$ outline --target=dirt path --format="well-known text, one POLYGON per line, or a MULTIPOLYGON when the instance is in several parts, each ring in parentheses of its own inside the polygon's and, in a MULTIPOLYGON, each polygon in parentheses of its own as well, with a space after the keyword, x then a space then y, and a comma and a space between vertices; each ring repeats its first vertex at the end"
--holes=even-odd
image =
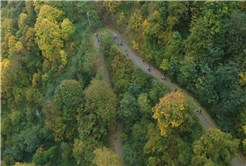
MULTIPOLYGON (((204 108, 202 108, 200 104, 196 101, 196 99, 191 96, 187 91, 181 88, 176 84, 175 83, 171 83, 171 80, 165 76, 157 69, 152 66, 147 63, 149 62, 143 62, 143 59, 134 52, 124 41, 119 35, 118 33, 117 35, 118 37, 119 38, 114 40, 115 43, 121 43, 119 42, 123 41, 123 46, 119 46, 125 54, 127 57, 127 52, 134 65, 140 68, 147 73, 158 79, 165 84, 167 84, 172 91, 177 88, 178 89, 179 89, 187 96, 188 96, 194 101, 195 107, 194 114, 196 111, 197 110, 202 110, 202 113, 197 115, 206 131, 207 131, 212 128, 219 128, 211 118, 204 108), (161 80, 162 75, 163 76, 167 78, 165 81, 161 80), (151 66, 151 68, 150 73, 148 70, 148 66, 151 66)), ((241 156, 242 157, 240 158, 238 157, 233 158, 232 161, 232 165, 235 166, 244 166, 246 165, 244 161, 241 158, 243 157, 237 151, 237 155, 241 156)), ((113 39, 114 33, 113 34, 111 30, 112 35, 112 39, 113 39)))
MULTIPOLYGON (((113 131, 109 133, 110 141, 112 145, 113 151, 119 156, 123 159, 123 155, 122 142, 120 138, 121 130, 120 126, 121 124, 120 120, 117 120, 117 123, 115 127, 116 131, 113 131)), ((102 74, 104 79, 107 83, 109 86, 109 88, 112 88, 111 85, 108 74, 104 61, 104 58, 102 54, 100 52, 98 56, 99 62, 99 73, 101 73, 102 74)), ((93 40, 93 42, 94 48, 98 50, 99 48, 99 42, 98 42, 96 37, 94 35, 93 40)), ((125 166, 126 165, 124 161, 122 165, 123 166, 125 166)))

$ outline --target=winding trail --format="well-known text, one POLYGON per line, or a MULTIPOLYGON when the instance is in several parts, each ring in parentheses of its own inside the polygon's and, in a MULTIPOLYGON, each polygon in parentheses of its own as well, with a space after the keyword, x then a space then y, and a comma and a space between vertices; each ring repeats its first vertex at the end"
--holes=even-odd
MULTIPOLYGON (((112 131, 109 133, 110 141, 112 145, 113 151, 119 156, 123 159, 123 155, 122 142, 120 138, 121 130, 121 121, 118 119, 116 119, 116 125, 115 127, 116 131, 112 131)), ((100 74, 102 74, 104 79, 108 85, 111 90, 112 87, 109 78, 107 70, 105 66, 104 58, 102 54, 100 53, 98 54, 99 64, 99 68, 98 70, 100 74)), ((98 50, 99 48, 99 42, 98 42, 96 37, 94 35, 93 40, 93 44, 94 48, 98 50)), ((127 163, 123 162, 122 166, 125 166, 126 164, 127 163)))
MULTIPOLYGON (((143 59, 135 53, 135 51, 125 43, 123 39, 119 34, 119 33, 114 30, 108 30, 105 32, 110 32, 112 35, 112 41, 115 33, 115 31, 118 37, 119 38, 113 41, 117 44, 123 41, 123 46, 119 46, 121 49, 125 54, 127 57, 127 52, 129 57, 132 61, 134 65, 135 66, 140 68, 145 72, 151 75, 156 78, 161 82, 165 84, 167 84, 171 91, 178 89, 182 91, 186 96, 191 98, 194 103, 195 107, 194 108, 194 114, 196 110, 202 110, 202 112, 197 115, 200 121, 206 132, 210 129, 216 128, 220 129, 219 128, 206 111, 199 103, 196 99, 189 94, 186 90, 181 88, 175 83, 171 83, 171 81, 168 77, 161 73, 161 71, 154 67, 150 65, 147 61, 143 62, 143 59), (167 78, 165 81, 160 79, 163 76, 167 78), (149 65, 151 68, 150 73, 148 70, 149 65)), ((246 166, 245 159, 243 155, 241 154, 239 150, 237 150, 237 157, 233 158, 231 162, 233 166, 246 166)), ((114 152, 123 158, 122 147, 117 147, 116 151, 114 152)), ((118 146, 122 145, 120 140, 119 139, 120 143, 116 142, 113 142, 118 146)), ((120 133, 117 133, 121 131, 117 128, 117 132, 113 134, 116 136, 120 133)), ((110 85, 109 77, 105 75, 104 77, 108 79, 110 85)), ((120 122, 118 122, 116 126, 119 127, 120 122)), ((104 70, 106 70, 105 66, 103 63, 102 66, 104 66, 104 70)), ((95 48, 95 43, 98 40, 95 40, 94 45, 95 48)), ((104 63, 104 60, 100 61, 104 63)), ((101 54, 102 58, 103 60, 103 56, 101 54)), ((107 74, 107 71, 103 72, 105 73, 106 72, 107 74)), ((99 46, 96 47, 97 49, 99 46)))
MULTIPOLYGON (((219 128, 206 111, 199 103, 195 98, 190 95, 187 91, 181 88, 176 84, 175 83, 171 83, 171 80, 165 75, 161 73, 161 71, 152 66, 147 62, 146 63, 146 59, 143 63, 143 59, 135 53, 135 51, 125 43, 122 37, 117 32, 118 39, 115 39, 114 42, 118 44, 119 43, 122 41, 123 41, 123 46, 119 46, 123 52, 125 52, 126 57, 128 52, 128 55, 132 61, 134 65, 140 68, 147 73, 158 79, 159 79, 159 81, 165 84, 167 84, 171 91, 178 89, 182 91, 187 97, 189 96, 193 101, 195 105, 195 109, 194 114, 196 110, 202 110, 202 113, 197 115, 200 120, 200 121, 206 132, 208 132, 209 129, 216 128, 220 129, 219 128), (167 78, 165 81, 160 78, 163 76, 167 78), (148 70, 148 66, 151 66, 151 68, 150 73, 148 70)), ((243 158, 243 155, 237 149, 237 156, 240 156, 232 159, 232 165, 235 166, 246 166, 245 159, 241 159, 243 158)), ((114 35, 113 30, 112 29, 111 34, 112 32, 112 39, 114 35)))

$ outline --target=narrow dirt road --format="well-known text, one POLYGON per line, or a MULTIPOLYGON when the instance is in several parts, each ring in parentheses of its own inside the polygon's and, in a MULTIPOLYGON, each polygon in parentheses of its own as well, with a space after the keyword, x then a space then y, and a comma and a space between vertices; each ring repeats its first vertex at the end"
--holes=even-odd
MULTIPOLYGON (((117 119, 117 123, 115 127, 116 131, 112 131, 109 133, 110 141, 112 145, 113 151, 119 156, 123 159, 123 155, 122 142, 120 138, 121 129, 120 127, 121 123, 120 120, 117 119)), ((103 55, 100 52, 98 56, 99 62, 99 67, 98 72, 102 74, 104 79, 107 83, 109 86, 109 88, 112 88, 111 85, 108 74, 107 70, 105 66, 104 59, 103 55)), ((94 48, 98 50, 99 48, 99 42, 98 42, 96 37, 94 35, 93 40, 93 42, 94 48)), ((125 166, 126 165, 124 161, 122 165, 123 166, 125 166)))
MULTIPOLYGON (((123 46, 119 46, 123 52, 125 52, 126 57, 128 52, 128 55, 132 61, 134 65, 140 68, 147 73, 158 79, 165 84, 166 84, 169 86, 170 90, 178 89, 182 91, 187 96, 189 96, 194 102, 195 106, 194 114, 196 111, 197 110, 202 110, 202 113, 197 115, 206 131, 213 128, 219 128, 211 118, 204 108, 202 108, 200 104, 196 101, 196 99, 191 96, 187 91, 181 88, 176 84, 175 83, 171 83, 171 80, 165 76, 157 69, 147 63, 146 60, 143 63, 143 59, 135 53, 134 52, 124 41, 117 33, 118 39, 117 39, 114 40, 115 43, 121 43, 119 42, 123 41, 123 46), (167 78, 165 81, 160 79, 163 76, 167 78), (151 68, 150 73, 148 70, 149 65, 151 68)), ((240 157, 236 157, 232 159, 232 165, 235 166, 244 166, 246 165, 242 158, 238 158, 240 157)), ((112 36, 112 40, 114 36, 114 34, 111 30, 112 36)), ((240 155, 238 152, 237 154, 240 156, 240 155)))

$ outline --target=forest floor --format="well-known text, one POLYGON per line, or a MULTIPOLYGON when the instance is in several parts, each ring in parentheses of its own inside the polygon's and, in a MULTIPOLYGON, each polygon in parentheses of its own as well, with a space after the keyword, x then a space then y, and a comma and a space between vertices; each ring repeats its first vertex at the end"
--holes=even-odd
MULTIPOLYGON (((116 122, 118 122, 117 123, 115 127, 116 131, 113 131, 109 132, 110 143, 111 143, 113 151, 119 156, 123 159, 122 139, 121 141, 120 136, 121 132, 122 134, 121 126, 121 122, 118 118, 116 122)), ((105 64, 103 55, 100 53, 98 53, 99 65, 99 69, 98 69, 100 74, 102 74, 104 79, 109 86, 109 88, 112 88, 109 77, 105 64)), ((95 49, 99 49, 99 42, 98 42, 96 37, 94 35, 93 40, 93 44, 95 49)), ((125 166, 126 164, 127 163, 123 162, 122 166, 125 166)))

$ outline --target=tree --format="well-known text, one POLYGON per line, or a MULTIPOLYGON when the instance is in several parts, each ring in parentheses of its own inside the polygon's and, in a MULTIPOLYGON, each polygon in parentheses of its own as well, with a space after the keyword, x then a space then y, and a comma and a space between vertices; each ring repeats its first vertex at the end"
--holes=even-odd
POLYGON ((176 133, 169 134, 168 137, 163 137, 161 132, 160 131, 159 127, 151 123, 148 127, 148 131, 147 136, 148 141, 145 145, 144 147, 144 151, 148 156, 147 165, 150 166, 154 165, 158 166, 167 165, 189 165, 189 164, 191 157, 190 153, 192 149, 191 148, 190 144, 189 144, 181 139, 178 133, 179 131, 176 133))
POLYGON ((43 7, 45 3, 45 1, 34 1, 33 3, 34 9, 37 15, 39 15, 42 5, 43 7))
POLYGON ((138 114, 139 114, 139 106, 137 100, 128 92, 126 93, 125 93, 124 97, 120 102, 120 107, 118 109, 118 117, 126 124, 124 130, 129 131, 132 125, 136 119, 138 114))
POLYGON ((131 27, 136 33, 138 30, 138 29, 143 22, 142 15, 138 9, 137 11, 134 11, 136 12, 132 15, 131 20, 131 27))
POLYGON ((108 8, 110 12, 114 13, 115 12, 119 9, 121 5, 121 1, 106 1, 102 3, 104 4, 103 5, 107 7, 108 8))
POLYGON ((164 97, 160 99, 160 103, 156 104, 156 106, 152 108, 153 114, 154 112, 153 118, 158 120, 158 125, 162 136, 166 137, 172 133, 172 130, 174 130, 180 126, 180 131, 185 131, 189 130, 189 126, 190 126, 194 123, 194 119, 192 117, 189 112, 189 108, 187 104, 187 100, 185 95, 179 90, 178 91, 169 93, 164 97))
POLYGON ((97 141, 90 137, 85 140, 78 139, 74 139, 73 150, 73 156, 75 159, 78 165, 85 165, 92 166, 92 164, 95 154, 92 152, 98 147, 99 143, 97 141))
POLYGON ((1 66, 1 80, 2 90, 3 92, 8 90, 9 88, 8 84, 7 86, 7 81, 5 76, 3 75, 7 74, 6 70, 10 65, 10 63, 8 59, 4 59, 3 61, 2 59, 1 66))
POLYGON ((108 56, 108 53, 111 48, 112 44, 112 36, 110 36, 110 35, 106 33, 102 33, 102 35, 101 33, 99 37, 100 39, 100 48, 102 51, 104 55, 108 56))
MULTIPOLYGON (((230 19, 232 12, 238 10, 240 3, 236 2, 227 2, 229 3, 221 2, 205 2, 204 5, 203 16, 204 14, 204 20, 207 28, 209 28, 211 34, 215 36, 213 37, 217 36, 214 34, 222 34, 226 32, 228 30, 224 28, 223 29, 223 24, 230 19)), ((216 39, 215 37, 214 39, 216 39)))
POLYGON ((151 84, 152 88, 150 89, 149 96, 151 100, 151 103, 152 105, 157 103, 161 97, 165 96, 165 94, 169 92, 169 91, 168 87, 164 84, 160 82, 158 82, 160 81, 156 79, 152 79, 151 84))
POLYGON ((193 145, 193 150, 195 154, 192 159, 192 165, 196 166, 197 165, 205 164, 206 165, 227 165, 231 163, 231 160, 234 156, 239 144, 239 140, 237 139, 232 140, 232 136, 228 133, 221 132, 219 129, 211 129, 213 130, 209 130, 209 132, 203 135, 200 139, 201 140, 196 140, 193 145))
POLYGON ((143 93, 141 94, 140 94, 138 98, 138 102, 140 106, 140 110, 143 115, 145 115, 145 117, 149 117, 150 113, 151 115, 151 111, 150 100, 148 99, 148 95, 147 93, 143 93))
POLYGON ((54 61, 58 58, 59 54, 59 49, 64 46, 63 45, 63 41, 61 39, 61 31, 59 27, 58 22, 61 21, 62 17, 62 11, 59 10, 51 7, 47 5, 43 5, 40 10, 39 16, 35 25, 36 37, 36 42, 39 46, 39 47, 42 51, 44 57, 48 59, 50 62, 54 61))
POLYGON ((216 80, 216 84, 215 86, 216 90, 219 94, 220 99, 222 102, 219 107, 223 109, 224 112, 231 112, 231 113, 235 112, 237 108, 244 100, 244 94, 243 92, 238 85, 234 84, 238 81, 238 75, 241 69, 241 67, 236 63, 230 61, 229 63, 224 65, 220 65, 217 69, 215 73, 216 80))
POLYGON ((35 42, 35 33, 34 28, 29 28, 25 34, 20 40, 22 42, 23 46, 27 48, 27 50, 29 50, 34 53, 37 53, 38 49, 37 43, 36 45, 35 42))
POLYGON ((73 148, 72 144, 63 142, 61 143, 62 157, 64 160, 67 160, 71 158, 72 158, 72 148, 73 148))
POLYGON ((86 51, 83 57, 82 58, 82 63, 78 65, 81 65, 83 69, 83 70, 86 74, 87 72, 90 77, 94 77, 96 74, 98 70, 99 65, 99 61, 97 52, 95 51, 86 51))
POLYGON ((131 83, 130 83, 128 88, 128 92, 136 98, 138 98, 139 94, 140 96, 141 90, 141 86, 139 85, 135 82, 131 83))
POLYGON ((61 115, 56 118, 55 116, 55 119, 60 119, 63 123, 64 127, 66 127, 62 129, 65 130, 65 138, 70 139, 71 139, 74 132, 75 132, 77 123, 76 122, 76 116, 77 112, 76 110, 79 106, 80 104, 83 100, 82 93, 83 91, 81 85, 75 80, 64 80, 55 90, 55 95, 54 93, 55 100, 54 100, 58 110, 59 110, 60 114, 61 115))
POLYGON ((63 42, 64 41, 60 40, 61 36, 61 32, 59 28, 59 26, 52 22, 47 19, 43 19, 38 23, 40 24, 36 23, 35 28, 37 39, 36 37, 36 42, 39 46, 39 47, 42 51, 43 56, 49 60, 50 62, 54 61, 58 58, 59 54, 59 52, 58 52, 61 47, 63 47, 63 42))
POLYGON ((70 35, 72 35, 75 31, 75 27, 72 23, 68 18, 65 18, 62 23, 61 26, 62 30, 61 32, 63 36, 64 39, 67 40, 68 40, 70 35))
POLYGON ((183 29, 189 26, 189 25, 184 26, 183 27, 181 23, 184 22, 186 23, 186 25, 189 20, 189 11, 190 3, 188 2, 174 2, 174 1, 168 4, 168 9, 169 15, 167 19, 168 26, 168 30, 171 32, 173 29, 176 30, 182 31, 182 29, 179 30, 178 24, 180 27, 181 25, 183 29))
POLYGON ((239 3, 237 2, 230 2, 226 3, 222 2, 205 2, 204 5, 204 10, 202 11, 203 17, 199 18, 196 23, 192 26, 191 30, 191 33, 187 39, 185 40, 186 44, 186 54, 192 57, 196 57, 197 58, 203 55, 204 52, 207 47, 211 44, 216 46, 221 44, 221 41, 225 39, 225 35, 228 31, 228 28, 225 27, 226 22, 229 21, 230 17, 233 12, 239 8, 239 3))
POLYGON ((60 141, 63 140, 66 126, 63 121, 62 117, 62 112, 58 110, 54 102, 49 100, 44 104, 44 107, 42 111, 45 111, 43 112, 47 114, 46 115, 45 128, 52 131, 56 141, 60 141))
POLYGON ((96 148, 93 153, 95 154, 95 157, 93 163, 94 163, 98 166, 106 166, 104 165, 111 166, 121 166, 122 164, 122 158, 116 154, 111 150, 107 149, 109 148, 104 147, 102 148, 96 148))
POLYGON ((184 54, 183 50, 184 46, 182 42, 182 38, 179 32, 173 32, 171 36, 170 35, 169 40, 166 46, 166 51, 164 57, 163 62, 160 66, 160 68, 164 70, 168 70, 169 69, 168 64, 170 64, 170 60, 173 59, 171 60, 181 61, 183 58, 184 54))
POLYGON ((93 80, 91 83, 91 84, 87 90, 85 90, 85 101, 86 99, 85 107, 87 110, 93 113, 95 113, 102 119, 103 123, 103 125, 109 129, 111 129, 115 124, 116 113, 116 109, 118 104, 118 100, 116 95, 114 94, 112 90, 110 90, 108 86, 104 80, 93 80))

